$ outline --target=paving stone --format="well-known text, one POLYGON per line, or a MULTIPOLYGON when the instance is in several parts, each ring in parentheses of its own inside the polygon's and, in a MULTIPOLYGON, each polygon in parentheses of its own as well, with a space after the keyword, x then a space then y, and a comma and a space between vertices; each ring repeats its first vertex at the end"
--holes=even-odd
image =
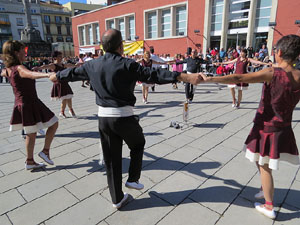
POLYGON ((169 212, 174 208, 167 203, 162 200, 151 194, 145 193, 145 194, 136 199, 132 200, 119 211, 115 213, 104 220, 110 225, 119 225, 121 220, 123 224, 138 225, 152 225, 161 219, 169 212))
POLYGON ((250 202, 242 198, 237 198, 224 214, 216 224, 219 225, 224 225, 241 224, 246 225, 261 224, 272 225, 274 221, 270 219, 256 211, 252 202, 250 202), (240 216, 243 215, 243 217, 240 216))
POLYGON ((157 185, 151 189, 151 193, 164 200, 172 204, 173 205, 177 205, 182 201, 188 197, 202 182, 192 177, 179 172, 176 172, 166 179, 161 182, 157 185))
POLYGON ((6 215, 2 215, 1 217, 0 215, 0 224, 3 225, 11 225, 11 223, 6 215))
POLYGON ((42 177, 38 179, 24 185, 18 188, 18 190, 26 200, 27 201, 29 202, 46 194, 60 188, 61 187, 69 183, 70 183, 76 179, 77 178, 64 170, 60 170, 47 176, 42 177))
POLYGON ((46 225, 65 224, 79 225, 86 224, 95 224, 102 220, 112 213, 115 210, 109 202, 101 197, 98 193, 88 198, 71 207, 59 214, 50 219, 45 222, 46 225))
POLYGON ((75 181, 70 184, 66 185, 65 188, 71 192, 76 197, 81 200, 93 194, 94 194, 100 190, 106 188, 107 186, 107 178, 103 173, 99 172, 95 172, 75 181))
POLYGON ((229 148, 222 145, 219 145, 214 148, 210 150, 203 154, 204 157, 208 158, 221 163, 224 164, 228 162, 238 154, 236 151, 232 150, 229 148))
MULTIPOLYGON (((4 193, 0 194, 0 203, 1 201, 0 208, 0 215, 1 215, 8 212, 9 211, 14 209, 27 202, 25 202, 25 201, 15 188, 11 190, 4 193)), ((0 224, 2 224, 1 222, 0 224)))
POLYGON ((198 203, 193 202, 189 199, 187 199, 178 206, 159 222, 158 225, 180 225, 184 224, 195 225, 203 224, 208 225, 214 225, 220 216, 220 215, 210 210, 198 203))
POLYGON ((223 182, 218 180, 214 180, 210 179, 202 185, 189 196, 189 198, 198 203, 200 203, 206 207, 220 214, 223 214, 227 208, 228 208, 238 195, 240 193, 241 189, 238 188, 231 185, 228 185, 223 182))
POLYGON ((299 208, 295 208, 289 205, 285 204, 280 208, 280 211, 277 216, 276 220, 274 223, 274 225, 280 225, 284 224, 293 225, 297 225, 299 224, 300 214, 300 210, 299 208))
POLYGON ((10 174, 0 178, 0 193, 2 193, 6 191, 17 187, 39 178, 46 175, 46 173, 45 172, 41 170, 37 170, 33 172, 23 170, 12 174, 10 174))
POLYGON ((9 152, 11 153, 2 154, 0 157, 0 165, 2 165, 8 163, 12 161, 17 160, 22 158, 25 159, 26 155, 25 157, 25 152, 23 153, 22 151, 16 150, 18 151, 9 152))
POLYGON ((14 210, 8 213, 8 215, 13 224, 27 225, 38 224, 42 222, 64 210, 78 202, 76 198, 67 191, 65 189, 61 188, 44 196, 33 201, 14 210), (37 212, 39 213, 32 213, 37 212))
POLYGON ((290 205, 299 209, 300 211, 300 183, 299 181, 295 181, 292 185, 292 186, 288 193, 287 198, 284 202, 290 205))
MULTIPOLYGON (((181 172, 188 175, 193 177, 199 180, 204 181, 209 178, 219 170, 221 169, 222 165, 221 163, 220 163, 204 157, 205 156, 202 156, 197 159, 189 164, 180 169, 181 172)), ((214 176, 211 178, 215 178, 214 176)))

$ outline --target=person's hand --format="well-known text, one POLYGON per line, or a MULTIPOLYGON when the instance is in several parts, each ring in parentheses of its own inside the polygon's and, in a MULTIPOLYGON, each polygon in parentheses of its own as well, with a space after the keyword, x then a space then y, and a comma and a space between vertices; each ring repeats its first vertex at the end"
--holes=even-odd
POLYGON ((56 74, 57 73, 49 73, 49 79, 53 82, 57 81, 56 74))
POLYGON ((207 81, 208 78, 207 77, 204 73, 199 73, 200 77, 201 75, 202 81, 203 82, 207 81))
POLYGON ((39 69, 39 67, 33 67, 32 70, 33 71, 37 72, 39 69))
POLYGON ((1 76, 3 77, 7 77, 6 70, 6 68, 3 68, 1 72, 1 76))
POLYGON ((201 75, 197 73, 192 73, 194 74, 188 74, 187 76, 188 80, 187 82, 191 84, 196 85, 200 83, 202 82, 200 81, 204 81, 203 80, 201 75))

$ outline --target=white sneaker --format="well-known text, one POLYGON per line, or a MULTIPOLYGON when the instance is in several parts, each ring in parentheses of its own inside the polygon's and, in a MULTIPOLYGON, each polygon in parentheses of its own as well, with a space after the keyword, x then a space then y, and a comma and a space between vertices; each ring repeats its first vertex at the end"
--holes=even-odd
POLYGON ((76 114, 74 113, 73 115, 71 111, 68 111, 70 116, 73 118, 77 118, 76 114))
POLYGON ((46 162, 51 165, 54 165, 54 162, 49 158, 48 157, 44 152, 41 152, 37 155, 44 160, 46 162))
POLYGON ((67 118, 65 114, 63 113, 59 113, 59 117, 66 118, 67 118))
POLYGON ((128 199, 128 194, 126 193, 124 193, 124 197, 123 198, 120 202, 116 204, 112 204, 114 208, 120 209, 127 201, 128 199))
POLYGON ((232 108, 235 108, 236 106, 236 104, 232 104, 232 108))
POLYGON ((263 204, 256 202, 254 205, 256 210, 263 214, 264 215, 270 218, 270 219, 274 219, 276 218, 276 214, 274 210, 275 209, 270 210, 266 208, 263 204))
POLYGON ((144 188, 144 185, 140 183, 137 181, 135 182, 126 182, 125 185, 127 188, 136 189, 136 190, 140 190, 144 188))
POLYGON ((264 198, 264 194, 263 190, 261 190, 253 196, 257 199, 263 199, 264 198))
POLYGON ((40 168, 45 166, 45 164, 43 163, 37 163, 33 165, 28 165, 25 161, 25 169, 27 170, 31 170, 40 168))

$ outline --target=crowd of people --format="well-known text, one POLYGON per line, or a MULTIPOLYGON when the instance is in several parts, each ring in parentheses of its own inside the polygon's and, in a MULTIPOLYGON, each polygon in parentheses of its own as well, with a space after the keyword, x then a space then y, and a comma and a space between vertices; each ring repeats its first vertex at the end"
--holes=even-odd
POLYGON ((246 158, 257 164, 261 177, 261 186, 260 197, 265 198, 265 204, 254 204, 257 210, 272 219, 276 218, 273 201, 274 197, 274 188, 272 170, 277 170, 280 160, 299 165, 299 155, 293 131, 291 125, 292 113, 300 99, 300 71, 295 68, 299 65, 300 45, 300 37, 295 35, 285 36, 278 41, 274 49, 276 64, 272 64, 269 60, 267 51, 264 44, 259 52, 254 52, 252 48, 231 48, 226 52, 222 49, 209 49, 204 56, 194 48, 185 56, 177 54, 172 58, 168 55, 159 56, 154 54, 154 48, 150 48, 142 57, 136 55, 130 56, 123 55, 123 46, 121 32, 112 28, 104 33, 102 40, 103 48, 106 53, 99 51, 99 55, 88 54, 73 58, 63 58, 61 52, 55 51, 52 58, 42 58, 26 61, 25 46, 17 41, 8 41, 4 43, 2 57, 5 68, 2 68, 1 76, 7 79, 12 86, 15 97, 15 103, 10 123, 10 130, 24 130, 26 134, 25 146, 27 153, 25 168, 29 170, 45 167, 44 163, 37 163, 34 159, 34 150, 36 134, 40 129, 46 129, 44 149, 37 155, 50 165, 54 164, 50 157, 50 147, 58 126, 58 119, 52 111, 38 98, 35 86, 35 79, 49 78, 53 83, 51 98, 62 100, 59 116, 65 118, 65 109, 68 105, 70 116, 76 117, 72 104, 73 91, 67 82, 82 81, 82 86, 89 85, 95 93, 98 107, 98 126, 106 170, 108 185, 113 205, 117 209, 121 208, 128 200, 128 194, 122 191, 122 149, 123 141, 129 146, 130 154, 129 174, 125 187, 140 190, 145 186, 139 182, 141 174, 145 140, 138 116, 134 115, 133 108, 136 102, 134 93, 137 83, 141 83, 143 90, 143 103, 148 104, 148 88, 158 84, 172 84, 174 88, 178 88, 177 82, 185 82, 186 102, 192 102, 197 84, 208 82, 228 84, 231 89, 233 101, 232 107, 239 108, 242 97, 242 90, 247 88, 249 83, 264 82, 261 100, 254 121, 254 126, 245 142, 246 150, 246 158), (256 71, 256 65, 268 66, 268 68, 256 71), (236 101, 234 89, 238 89, 238 98, 236 101))

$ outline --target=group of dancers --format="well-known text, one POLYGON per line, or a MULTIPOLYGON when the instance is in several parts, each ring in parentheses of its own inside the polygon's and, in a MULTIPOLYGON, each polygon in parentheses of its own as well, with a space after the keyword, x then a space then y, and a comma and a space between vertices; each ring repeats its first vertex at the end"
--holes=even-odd
MULTIPOLYGON (((240 88, 237 101, 233 93, 233 104, 235 108, 240 106, 242 96, 240 91, 249 85, 247 84, 264 82, 260 103, 254 121, 254 126, 245 142, 246 156, 249 160, 256 163, 260 171, 262 194, 265 200, 264 204, 255 203, 255 208, 264 215, 272 219, 276 218, 273 201, 274 197, 274 185, 272 171, 279 169, 279 161, 286 161, 296 165, 300 164, 295 138, 291 125, 293 111, 300 99, 300 71, 292 67, 300 52, 300 37, 295 35, 289 35, 281 38, 274 47, 277 65, 260 71, 246 74, 246 65, 253 60, 247 58, 243 50, 240 57, 234 60, 237 65, 236 73, 227 76, 213 77, 207 77, 204 73, 199 73, 199 78, 192 74, 196 79, 195 83, 203 83, 207 82, 233 84, 240 88)), ((26 135, 25 147, 27 152, 27 156, 24 167, 28 170, 44 167, 44 163, 37 163, 34 159, 34 149, 36 134, 39 129, 47 129, 44 147, 38 155, 48 164, 54 164, 50 157, 50 147, 58 126, 58 118, 38 98, 35 86, 35 79, 48 78, 55 82, 51 94, 51 98, 58 98, 62 100, 60 116, 66 117, 64 112, 67 104, 71 116, 76 117, 71 101, 73 93, 66 80, 82 80, 88 77, 94 82, 92 76, 84 76, 78 75, 78 79, 74 79, 74 74, 69 70, 60 77, 55 73, 59 71, 64 72, 66 67, 74 67, 74 65, 62 65, 61 60, 61 53, 55 52, 56 63, 39 67, 34 70, 50 69, 55 72, 46 73, 31 71, 21 64, 25 59, 25 46, 17 41, 6 41, 3 46, 3 57, 6 68, 0 74, 8 78, 13 89, 15 97, 15 103, 10 123, 10 131, 25 129, 26 135)), ((102 120, 107 115, 116 111, 108 111, 105 104, 109 105, 109 98, 100 100, 106 103, 99 108, 99 131, 101 135, 102 149, 107 148, 105 141, 105 131, 101 129, 108 121, 102 120)), ((114 196, 114 191, 111 187, 113 181, 108 179, 109 186, 115 208, 121 208, 128 197, 126 193, 114 196)), ((126 186, 141 190, 144 186, 135 181, 140 176, 137 172, 136 178, 131 181, 126 182, 126 186)), ((150 66, 149 53, 146 51, 146 56, 142 63, 144 67, 150 66)), ((107 94, 117 94, 118 90, 110 90, 108 86, 103 92, 107 94)), ((108 158, 110 153, 104 151, 104 158, 106 166, 110 165, 108 158)), ((186 75, 182 73, 178 75, 178 81, 187 81, 186 75)), ((147 78, 138 76, 133 78, 147 83, 147 78)), ((117 106, 118 113, 129 113, 117 106)), ((147 101, 147 90, 143 91, 144 101, 147 101)), ((174 82, 174 78, 166 79, 166 83, 174 82)), ((131 67, 136 64, 125 60, 125 64, 130 62, 131 67)), ((83 68, 81 73, 86 73, 83 68)), ((155 69, 150 71, 155 74, 155 69)), ((107 72, 106 76, 111 76, 107 72)), ((130 157, 135 157, 132 153, 130 157)), ((108 176, 113 175, 108 172, 108 176)), ((107 168, 109 172, 111 168, 107 168)))

